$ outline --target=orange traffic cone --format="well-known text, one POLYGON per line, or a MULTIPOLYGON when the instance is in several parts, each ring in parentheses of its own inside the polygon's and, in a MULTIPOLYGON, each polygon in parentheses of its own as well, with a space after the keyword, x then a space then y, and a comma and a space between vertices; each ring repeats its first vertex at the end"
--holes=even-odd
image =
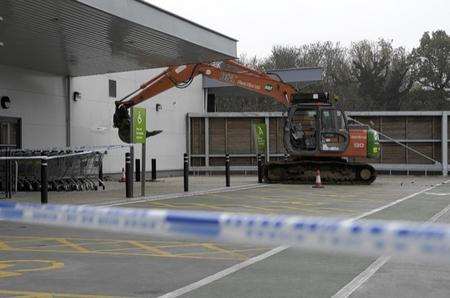
POLYGON ((122 174, 120 180, 119 178, 119 182, 126 182, 126 180, 125 171, 123 167, 122 170, 122 174))
POLYGON ((321 180, 320 171, 321 170, 317 169, 316 173, 316 177, 315 186, 314 184, 313 188, 323 188, 324 186, 323 187, 321 180))

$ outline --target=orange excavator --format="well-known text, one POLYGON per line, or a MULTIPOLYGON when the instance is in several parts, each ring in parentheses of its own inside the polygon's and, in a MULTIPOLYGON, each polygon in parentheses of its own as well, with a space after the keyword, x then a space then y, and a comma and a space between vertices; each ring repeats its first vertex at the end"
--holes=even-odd
MULTIPOLYGON (((196 76, 201 74, 210 78, 244 88, 274 99, 278 102, 287 107, 287 115, 285 119, 283 141, 285 149, 290 157, 288 161, 280 161, 266 162, 264 168, 264 177, 266 182, 285 183, 308 183, 314 181, 317 170, 320 169, 322 181, 334 184, 371 184, 376 178, 376 171, 371 165, 351 161, 355 158, 378 157, 380 149, 378 133, 364 125, 350 125, 344 112, 334 107, 331 103, 327 93, 319 93, 313 94, 301 93, 293 86, 284 82, 275 74, 264 73, 247 67, 232 60, 227 60, 219 63, 202 63, 168 67, 165 71, 145 83, 138 89, 116 102, 116 110, 113 121, 114 125, 118 129, 120 139, 126 143, 130 143, 130 133, 131 121, 128 109, 173 87, 186 88, 196 76)), ((147 137, 155 135, 162 131, 147 132, 147 137)))

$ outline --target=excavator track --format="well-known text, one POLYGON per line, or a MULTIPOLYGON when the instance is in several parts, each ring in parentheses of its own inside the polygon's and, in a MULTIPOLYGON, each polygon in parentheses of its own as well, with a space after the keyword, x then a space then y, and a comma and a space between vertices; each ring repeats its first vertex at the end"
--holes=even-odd
POLYGON ((356 184, 363 185, 370 185, 376 178, 376 171, 370 164, 341 161, 323 161, 303 160, 301 161, 271 162, 266 163, 264 167, 264 178, 265 182, 270 183, 301 184, 314 184, 316 177, 317 169, 320 169, 321 179, 324 184, 342 185, 352 185, 356 184))

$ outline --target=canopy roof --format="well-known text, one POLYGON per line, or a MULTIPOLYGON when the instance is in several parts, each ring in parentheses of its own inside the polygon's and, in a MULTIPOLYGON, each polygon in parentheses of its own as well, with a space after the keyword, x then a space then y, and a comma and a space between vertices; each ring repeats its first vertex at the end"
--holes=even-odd
POLYGON ((0 64, 63 75, 80 76, 152 68, 191 63, 217 61, 236 57, 236 40, 187 20, 142 1, 131 0, 0 0, 0 64))

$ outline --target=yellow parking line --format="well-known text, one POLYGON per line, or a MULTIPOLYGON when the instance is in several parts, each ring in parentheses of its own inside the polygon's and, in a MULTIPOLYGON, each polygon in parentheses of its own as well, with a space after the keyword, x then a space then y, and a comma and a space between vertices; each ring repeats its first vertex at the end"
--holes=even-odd
MULTIPOLYGON (((56 241, 60 244, 54 244, 44 245, 34 246, 32 245, 30 246, 10 247, 10 250, 13 250, 17 248, 24 249, 33 249, 52 248, 56 248, 67 247, 68 245, 64 243, 62 243, 57 239, 49 239, 52 241, 56 241)), ((120 243, 125 241, 115 241, 101 242, 97 241, 95 242, 85 242, 77 244, 78 245, 84 248, 85 245, 107 245, 120 243)), ((19 243, 23 243, 22 242, 16 241, 7 241, 11 244, 19 243)), ((30 239, 26 241, 28 242, 33 242, 31 241, 42 240, 38 238, 36 239, 30 239)), ((91 250, 87 249, 87 253, 91 250)), ((74 249, 78 251, 80 250, 74 249)))
POLYGON ((54 270, 59 269, 64 267, 64 263, 56 261, 40 260, 14 260, 14 263, 25 263, 34 262, 46 264, 44 263, 49 263, 51 264, 45 267, 34 268, 26 269, 19 269, 14 271, 19 272, 28 272, 41 271, 54 270))
POLYGON ((149 250, 147 253, 115 252, 92 251, 86 252, 71 251, 51 250, 27 249, 14 249, 11 251, 20 252, 29 252, 50 253, 48 252, 66 254, 64 253, 72 254, 76 253, 83 254, 103 255, 112 256, 134 256, 157 257, 177 258, 192 259, 198 259, 221 260, 229 260, 233 258, 218 257, 196 256, 186 256, 182 254, 172 254, 168 253, 164 255, 161 255, 153 253, 153 255, 149 250))
POLYGON ((227 254, 229 254, 235 256, 236 258, 243 259, 247 259, 247 256, 241 254, 236 252, 230 251, 232 250, 227 250, 218 246, 218 245, 210 243, 203 243, 202 246, 212 250, 227 254))
POLYGON ((196 247, 201 245, 201 243, 180 243, 178 244, 161 245, 156 246, 159 248, 170 248, 187 247, 196 247))
POLYGON ((7 260, 5 261, 0 261, 0 278, 5 278, 21 276, 23 273, 39 271, 43 271, 59 269, 65 266, 63 263, 55 261, 43 260, 7 260), (34 264, 43 264, 43 267, 30 268, 18 269, 14 268, 19 264, 23 264, 27 265, 34 264))
POLYGON ((54 293, 38 292, 22 291, 18 291, 0 290, 0 294, 3 298, 3 295, 7 295, 11 297, 15 297, 15 296, 23 298, 25 297, 30 298, 119 298, 115 296, 95 295, 86 295, 62 293, 54 293))
POLYGON ((160 256, 168 256, 173 255, 156 247, 146 245, 140 242, 131 240, 126 242, 138 248, 145 250, 160 256))
POLYGON ((81 252, 87 252, 91 251, 89 250, 84 247, 83 247, 64 238, 58 238, 60 239, 55 239, 55 240, 64 245, 74 249, 75 250, 81 252))
POLYGON ((105 249, 95 250, 95 252, 106 252, 104 253, 111 252, 115 252, 126 251, 134 248, 130 247, 126 247, 128 248, 119 248, 109 249, 105 249))
POLYGON ((204 259, 223 260, 228 260, 237 258, 241 259, 246 257, 236 251, 223 249, 213 244, 205 243, 198 243, 174 241, 147 241, 100 239, 44 237, 16 236, 6 237, 0 236, 0 239, 8 239, 0 249, 4 251, 27 252, 62 253, 77 253, 86 254, 109 255, 146 256, 178 258, 204 259), (191 247, 202 247, 210 251, 190 254, 173 253, 166 250, 172 248, 188 248, 191 247), (18 242, 22 240, 28 241, 34 241, 45 244, 45 241, 49 241, 49 245, 41 246, 32 245, 32 243, 25 247, 22 245, 15 247, 7 244, 18 242), (223 253, 228 256, 211 256, 210 253, 223 253), (90 244, 102 246, 98 249, 85 246, 90 244), (143 250, 139 252, 131 251, 134 247, 143 250), (118 247, 108 247, 109 244, 116 244, 121 245, 118 247))
POLYGON ((0 241, 0 250, 9 250, 12 248, 4 242, 2 241, 0 241))

